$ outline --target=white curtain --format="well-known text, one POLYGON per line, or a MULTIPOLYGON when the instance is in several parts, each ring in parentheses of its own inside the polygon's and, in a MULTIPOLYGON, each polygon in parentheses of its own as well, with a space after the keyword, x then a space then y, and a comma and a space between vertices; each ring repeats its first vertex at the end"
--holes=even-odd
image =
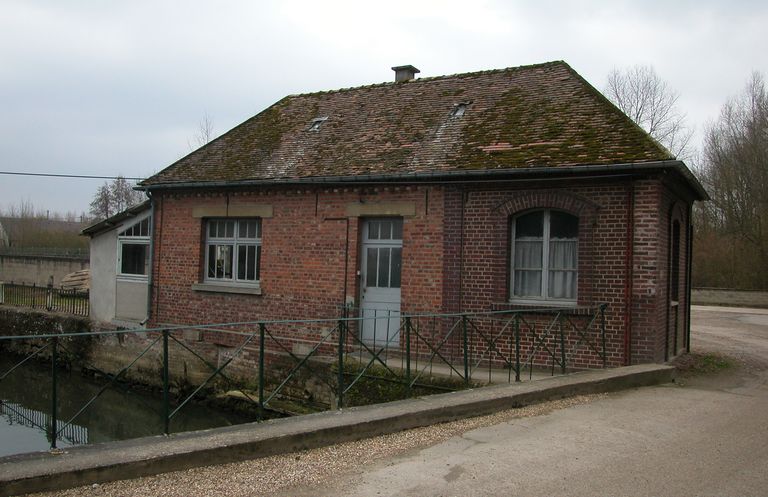
POLYGON ((573 239, 568 240, 551 240, 549 248, 549 271, 548 292, 550 298, 563 299, 576 299, 577 273, 577 241, 573 239))
POLYGON ((540 297, 542 293, 542 267, 543 241, 540 239, 517 239, 514 248, 515 271, 514 278, 514 286, 513 291, 515 296, 522 297, 540 297))

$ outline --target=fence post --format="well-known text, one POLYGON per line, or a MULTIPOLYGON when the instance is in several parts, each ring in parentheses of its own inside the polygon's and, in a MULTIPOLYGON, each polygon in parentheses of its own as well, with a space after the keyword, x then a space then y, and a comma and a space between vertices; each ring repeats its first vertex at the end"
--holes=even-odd
POLYGON ((520 319, 519 314, 515 314, 514 332, 515 336, 515 382, 521 382, 520 375, 521 368, 520 361, 520 319))
POLYGON ((259 397, 259 420, 263 420, 264 408, 264 391, 265 381, 264 376, 265 372, 264 359, 265 337, 265 323, 259 323, 260 346, 259 347, 259 383, 258 387, 259 389, 258 393, 259 397))
POLYGON ((53 337, 51 340, 52 349, 51 356, 51 377, 52 381, 51 404, 51 421, 49 437, 50 439, 50 446, 52 450, 57 448, 57 433, 58 429, 57 414, 57 366, 58 344, 58 337, 53 337))
POLYGON ((558 323, 560 334, 561 363, 561 374, 566 374, 566 360, 565 339, 564 335, 563 318, 561 312, 558 318, 558 323))
POLYGON ((344 357, 345 335, 345 320, 338 320, 338 332, 339 336, 338 347, 338 376, 337 381, 338 385, 337 404, 337 409, 342 409, 343 405, 344 387, 344 357))
POLYGON ((468 333, 467 318, 466 314, 462 314, 462 324, 463 346, 464 375, 465 385, 469 385, 469 366, 468 343, 468 333))
POLYGON ((605 310, 606 304, 601 304, 599 308, 600 309, 600 313, 602 350, 602 358, 603 368, 607 367, 606 339, 605 326, 605 310))
POLYGON ((31 290, 31 307, 34 309, 36 306, 36 283, 33 283, 31 290))
POLYGON ((51 311, 51 310, 53 306, 53 286, 52 281, 47 285, 46 292, 46 310, 51 311))
POLYGON ((411 326, 411 320, 410 316, 406 316, 405 319, 406 343, 406 371, 407 393, 410 398, 411 392, 411 326))
POLYGON ((0 281, 0 305, 4 304, 4 290, 5 286, 4 282, 0 281))
POLYGON ((169 362, 168 341, 169 333, 167 329, 162 330, 163 336, 163 397, 164 419, 164 434, 169 436, 170 432, 169 427, 170 423, 169 414, 170 416, 169 393, 169 362))

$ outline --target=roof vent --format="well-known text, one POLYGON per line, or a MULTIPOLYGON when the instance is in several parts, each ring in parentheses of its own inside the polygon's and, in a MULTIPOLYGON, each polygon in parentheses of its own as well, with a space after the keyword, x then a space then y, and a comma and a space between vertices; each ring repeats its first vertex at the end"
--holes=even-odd
POLYGON ((458 117, 462 117, 465 113, 468 106, 471 102, 462 102, 455 104, 451 112, 450 116, 458 118, 458 117))
POLYGON ((314 118, 311 123, 308 129, 308 131, 319 131, 321 126, 328 118, 327 115, 326 117, 322 117, 314 118))
POLYGON ((405 65, 401 66, 397 66, 390 68, 396 72, 395 78, 395 82, 402 82, 411 80, 415 78, 415 74, 420 73, 420 70, 415 67, 411 65, 405 65))

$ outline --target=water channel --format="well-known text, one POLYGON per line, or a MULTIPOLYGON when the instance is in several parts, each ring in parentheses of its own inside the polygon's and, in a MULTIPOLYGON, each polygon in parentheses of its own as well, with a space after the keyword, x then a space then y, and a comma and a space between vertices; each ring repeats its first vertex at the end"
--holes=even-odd
MULTIPOLYGON (((51 393, 50 366, 29 361, 0 382, 0 457, 9 455, 49 449, 50 445, 46 432, 38 426, 50 425, 51 393)), ((144 392, 135 392, 120 386, 113 386, 108 389, 67 427, 63 429, 57 446, 62 448, 83 443, 96 443, 128 439, 161 434, 163 430, 163 401, 144 392)), ((104 383, 84 377, 80 373, 59 370, 57 395, 59 427, 63 427, 100 389, 104 383)), ((188 404, 172 418, 170 427, 172 433, 245 423, 254 420, 233 414, 215 410, 201 405, 188 404)), ((21 359, 14 356, 0 356, 0 377, 21 359)))

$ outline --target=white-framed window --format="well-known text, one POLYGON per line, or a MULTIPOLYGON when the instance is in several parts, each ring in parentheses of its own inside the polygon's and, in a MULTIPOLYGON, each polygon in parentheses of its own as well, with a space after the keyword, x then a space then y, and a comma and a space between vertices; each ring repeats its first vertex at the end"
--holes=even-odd
POLYGON ((578 261, 578 217, 565 212, 551 209, 543 209, 523 213, 513 218, 511 225, 511 281, 510 296, 513 301, 535 303, 539 302, 573 304, 577 299, 578 261))
POLYGON ((242 219, 207 219, 206 224, 204 281, 218 283, 233 283, 251 285, 258 284, 260 277, 261 239, 261 219, 255 218, 246 218, 242 219))
POLYGON ((148 279, 149 265, 150 218, 146 217, 135 222, 122 230, 118 232, 117 272, 119 277, 126 279, 148 279))

